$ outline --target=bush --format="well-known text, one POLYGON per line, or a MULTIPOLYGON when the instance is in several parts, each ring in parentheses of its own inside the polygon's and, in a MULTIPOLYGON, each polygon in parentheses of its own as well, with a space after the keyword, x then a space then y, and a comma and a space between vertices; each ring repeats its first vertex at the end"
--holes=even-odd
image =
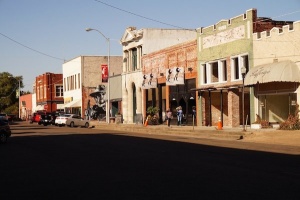
POLYGON ((160 124, 157 122, 159 121, 157 115, 155 115, 159 112, 159 108, 151 106, 147 108, 147 112, 148 116, 147 115, 149 125, 156 125, 160 124))
POLYGON ((289 115, 287 120, 281 123, 280 124, 279 129, 282 130, 300 130, 299 112, 299 106, 297 103, 296 108, 294 115, 289 115))
POLYGON ((257 114, 256 115, 256 121, 252 123, 255 124, 261 124, 261 128, 270 128, 270 124, 269 121, 265 120, 262 120, 260 116, 257 114))

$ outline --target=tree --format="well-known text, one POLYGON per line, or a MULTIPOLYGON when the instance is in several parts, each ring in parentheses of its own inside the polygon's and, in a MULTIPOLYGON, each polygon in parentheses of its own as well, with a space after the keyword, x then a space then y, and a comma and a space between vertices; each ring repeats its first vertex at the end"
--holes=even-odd
POLYGON ((22 89, 23 85, 22 80, 22 76, 18 77, 15 77, 11 74, 7 72, 4 72, 0 73, 0 112, 3 112, 9 114, 18 114, 18 108, 19 100, 16 94, 17 94, 19 87, 19 79, 20 81, 20 86, 22 89))

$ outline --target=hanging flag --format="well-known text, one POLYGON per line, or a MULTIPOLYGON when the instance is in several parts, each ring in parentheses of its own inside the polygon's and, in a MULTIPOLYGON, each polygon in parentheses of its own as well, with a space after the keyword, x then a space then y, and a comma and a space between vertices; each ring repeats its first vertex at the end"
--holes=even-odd
POLYGON ((104 65, 101 65, 102 75, 102 83, 107 83, 108 81, 108 66, 106 64, 102 64, 104 65))

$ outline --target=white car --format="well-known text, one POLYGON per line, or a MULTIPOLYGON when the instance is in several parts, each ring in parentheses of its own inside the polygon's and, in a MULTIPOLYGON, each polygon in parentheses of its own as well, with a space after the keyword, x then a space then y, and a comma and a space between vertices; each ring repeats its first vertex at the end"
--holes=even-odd
POLYGON ((55 125, 58 126, 65 126, 66 124, 67 119, 77 114, 65 114, 63 115, 57 116, 55 120, 55 125))
POLYGON ((73 115, 73 116, 67 119, 66 124, 67 126, 74 127, 83 127, 88 128, 89 126, 89 121, 85 119, 84 120, 81 116, 77 115, 73 115))

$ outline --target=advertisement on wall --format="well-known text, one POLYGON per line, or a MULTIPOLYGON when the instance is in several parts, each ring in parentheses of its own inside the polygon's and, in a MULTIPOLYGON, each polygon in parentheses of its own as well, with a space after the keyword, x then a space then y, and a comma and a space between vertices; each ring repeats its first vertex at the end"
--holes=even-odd
POLYGON ((142 89, 158 88, 157 87, 157 75, 153 73, 149 73, 151 74, 143 74, 142 89))
POLYGON ((166 85, 183 85, 184 83, 184 68, 182 67, 174 67, 172 68, 166 69, 166 85))
POLYGON ((103 83, 107 83, 108 81, 108 66, 106 64, 102 64, 104 65, 101 65, 102 75, 102 81, 103 83))

